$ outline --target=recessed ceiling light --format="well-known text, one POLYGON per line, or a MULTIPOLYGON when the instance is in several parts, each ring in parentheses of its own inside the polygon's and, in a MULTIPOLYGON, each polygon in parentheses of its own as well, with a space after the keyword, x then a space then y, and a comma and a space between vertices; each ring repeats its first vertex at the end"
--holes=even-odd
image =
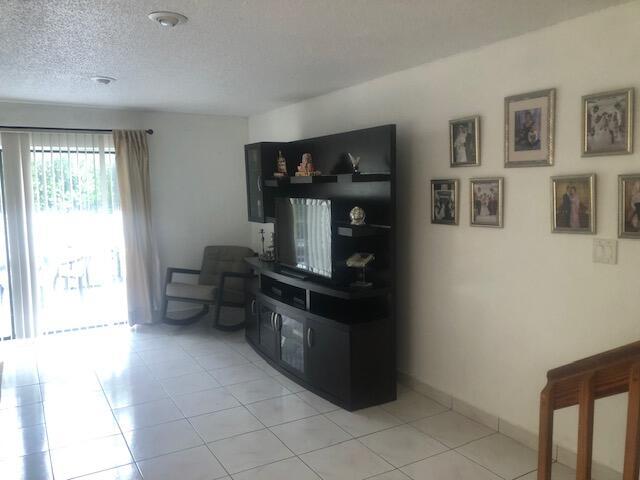
POLYGON ((90 79, 94 82, 101 85, 107 85, 111 83, 116 81, 116 79, 112 77, 104 76, 94 76, 90 79))
POLYGON ((149 19, 153 20, 159 24, 163 27, 170 28, 174 27, 179 24, 186 23, 188 19, 183 15, 173 12, 160 11, 158 12, 153 12, 148 15, 149 19))

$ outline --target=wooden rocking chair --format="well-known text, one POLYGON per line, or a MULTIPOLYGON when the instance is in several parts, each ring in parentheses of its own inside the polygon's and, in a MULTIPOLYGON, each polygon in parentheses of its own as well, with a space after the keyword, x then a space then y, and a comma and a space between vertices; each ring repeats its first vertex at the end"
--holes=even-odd
POLYGON ((208 313, 211 305, 216 307, 213 326, 221 330, 231 331, 240 329, 244 327, 244 322, 230 325, 220 323, 220 311, 222 306, 245 307, 245 291, 244 284, 246 279, 251 277, 250 269, 243 259, 254 255, 253 251, 247 247, 231 246, 207 246, 204 251, 202 265, 200 270, 171 267, 167 269, 162 310, 162 318, 165 323, 176 325, 191 325, 208 313), (174 301, 198 304, 202 305, 201 310, 189 317, 178 319, 167 317, 167 310, 169 301, 174 301), (198 275, 198 284, 193 284, 173 281, 174 274, 198 275))

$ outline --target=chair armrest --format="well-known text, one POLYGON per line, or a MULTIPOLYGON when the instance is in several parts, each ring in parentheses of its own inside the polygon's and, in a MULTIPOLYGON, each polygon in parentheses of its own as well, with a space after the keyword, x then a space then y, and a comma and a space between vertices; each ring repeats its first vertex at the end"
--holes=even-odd
POLYGON ((191 269, 174 267, 168 267, 167 270, 165 280, 165 292, 166 290, 166 285, 172 282, 173 275, 176 273, 183 274, 198 275, 200 274, 200 270, 191 269))
POLYGON ((217 295, 217 301, 220 305, 223 300, 224 290, 224 285, 226 278, 230 277, 233 278, 244 278, 246 279, 253 278, 254 274, 252 273, 245 273, 225 271, 220 274, 220 278, 218 286, 217 295))

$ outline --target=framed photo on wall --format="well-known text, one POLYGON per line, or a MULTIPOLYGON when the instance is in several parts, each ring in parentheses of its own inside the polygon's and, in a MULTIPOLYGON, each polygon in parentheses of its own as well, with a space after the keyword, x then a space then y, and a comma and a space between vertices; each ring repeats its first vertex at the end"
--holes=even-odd
POLYGON ((635 174, 631 175, 619 175, 619 238, 629 238, 640 239, 640 174, 635 174))
POLYGON ((458 211, 458 198, 459 200, 458 187, 459 183, 457 179, 447 179, 435 180, 431 180, 431 223, 435 224, 458 225, 459 218, 458 211))
POLYGON ((450 167, 469 166, 476 166, 480 165, 480 117, 478 115, 457 119, 449 121, 450 151, 450 167))
POLYGON ((554 164, 555 95, 555 89, 548 89, 514 96, 506 97, 504 106, 505 124, 505 167, 518 167, 549 166, 554 164))
POLYGON ((575 233, 594 234, 596 230, 596 174, 591 174, 580 175, 556 176, 551 178, 552 188, 552 233, 575 233))
POLYGON ((596 156, 622 154, 629 154, 633 152, 634 92, 633 88, 619 90, 583 96, 582 101, 582 124, 583 128, 582 151, 582 156, 596 156))
POLYGON ((504 181, 502 177, 497 177, 493 178, 474 178, 470 180, 470 224, 474 226, 495 227, 499 228, 503 227, 503 207, 504 203, 503 192, 503 187, 504 181))

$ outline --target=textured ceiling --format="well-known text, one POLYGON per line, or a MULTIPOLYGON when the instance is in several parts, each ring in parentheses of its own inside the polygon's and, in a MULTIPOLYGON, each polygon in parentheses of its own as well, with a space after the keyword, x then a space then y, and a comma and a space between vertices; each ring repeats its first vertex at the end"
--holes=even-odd
POLYGON ((626 1, 623 0, 167 0, 0 0, 0 100, 44 102, 189 112, 247 115, 365 81, 379 76, 536 29, 626 1), (173 10, 188 16, 188 24, 164 30, 146 18, 154 10, 173 10), (93 84, 87 77, 95 75, 115 76, 119 81, 107 87, 93 84))

